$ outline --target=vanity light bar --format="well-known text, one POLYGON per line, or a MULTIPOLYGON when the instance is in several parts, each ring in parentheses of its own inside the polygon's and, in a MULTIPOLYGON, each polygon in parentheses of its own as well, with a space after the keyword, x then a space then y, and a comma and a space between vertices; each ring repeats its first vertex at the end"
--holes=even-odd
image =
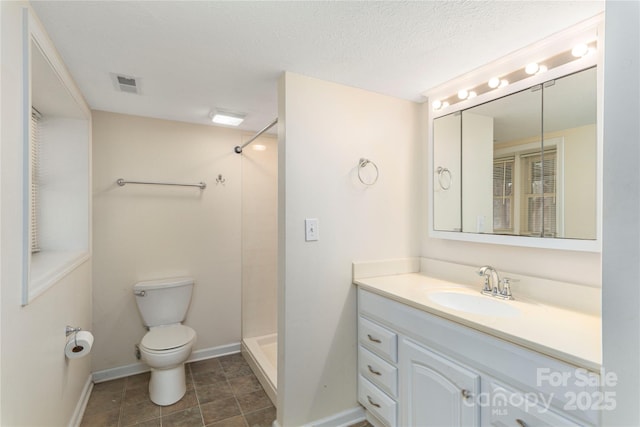
POLYGON ((597 46, 595 41, 587 44, 580 44, 571 49, 558 54, 547 59, 541 62, 533 62, 526 65, 525 67, 499 77, 497 76, 492 78, 486 83, 481 84, 471 88, 459 90, 457 94, 443 99, 436 100, 431 104, 434 111, 440 110, 449 106, 478 96, 493 90, 499 89, 507 86, 510 82, 514 83, 532 76, 543 73, 549 70, 576 60, 595 52, 597 46))

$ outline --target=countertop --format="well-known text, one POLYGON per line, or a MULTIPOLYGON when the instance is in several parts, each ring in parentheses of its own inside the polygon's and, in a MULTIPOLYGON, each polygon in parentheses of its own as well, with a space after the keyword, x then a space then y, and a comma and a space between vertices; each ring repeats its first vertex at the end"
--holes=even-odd
MULTIPOLYGON (((602 363, 601 340, 601 317, 594 315, 520 299, 514 294, 515 300, 504 302, 521 311, 518 315, 511 317, 501 317, 470 313, 453 309, 434 302, 429 296, 437 291, 449 291, 479 295, 479 289, 435 278, 419 273, 411 273, 355 279, 354 283, 361 288, 429 313, 452 321, 563 361, 598 373, 602 363)), ((490 296, 483 296, 487 298, 495 298, 490 296)))

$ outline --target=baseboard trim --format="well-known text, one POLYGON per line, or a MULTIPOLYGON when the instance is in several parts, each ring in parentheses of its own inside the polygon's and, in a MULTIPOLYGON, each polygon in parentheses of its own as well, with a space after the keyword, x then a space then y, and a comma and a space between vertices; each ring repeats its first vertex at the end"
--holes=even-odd
MULTIPOLYGON (((138 362, 133 364, 121 366, 93 372, 92 377, 93 383, 98 383, 125 377, 150 371, 148 366, 142 362, 138 362)), ((187 363, 223 356, 225 355, 239 353, 241 349, 241 345, 239 342, 230 344, 193 351, 187 363)))
POLYGON ((78 427, 82 420, 94 383, 92 379, 92 375, 89 374, 86 381, 77 404, 70 421, 68 425, 70 427, 78 427))
POLYGON ((364 409, 360 406, 358 406, 316 421, 307 424, 307 427, 346 427, 366 420, 364 409))

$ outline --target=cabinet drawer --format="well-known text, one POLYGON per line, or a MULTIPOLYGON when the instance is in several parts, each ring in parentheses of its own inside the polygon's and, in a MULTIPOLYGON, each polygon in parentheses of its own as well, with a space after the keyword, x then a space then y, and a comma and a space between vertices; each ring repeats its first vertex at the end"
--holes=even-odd
POLYGON ((361 344, 378 355, 392 362, 397 362, 397 337, 396 333, 382 326, 360 316, 358 330, 359 340, 361 344))
POLYGON ((359 376, 358 397, 359 402, 368 410, 389 427, 395 427, 397 420, 397 405, 395 401, 362 376, 359 376))
POLYGON ((397 368, 374 354, 363 347, 359 345, 359 352, 358 359, 359 371, 361 375, 368 379, 385 392, 393 397, 397 397, 397 385, 398 381, 397 374, 397 368))
POLYGON ((586 425, 580 424, 566 417, 562 414, 550 408, 547 403, 549 398, 533 393, 524 393, 507 387, 497 382, 492 382, 490 386, 491 390, 491 398, 487 401, 491 402, 491 407, 482 410, 490 411, 490 425, 496 427, 509 427, 513 426, 526 427, 541 427, 545 426, 562 427, 577 427, 586 425))

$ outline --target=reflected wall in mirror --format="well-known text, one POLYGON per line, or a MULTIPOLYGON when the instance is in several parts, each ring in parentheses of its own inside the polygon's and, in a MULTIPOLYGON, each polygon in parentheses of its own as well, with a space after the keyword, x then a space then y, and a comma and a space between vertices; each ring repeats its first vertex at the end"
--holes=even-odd
POLYGON ((463 232, 576 239, 595 239, 597 227, 597 143, 596 120, 596 68, 594 67, 464 110, 460 115, 449 115, 434 119, 434 229, 440 231, 460 231, 460 223, 463 232), (461 165, 454 177, 460 185, 444 191, 439 181, 438 169, 446 165, 461 165), (458 126, 459 140, 454 130, 458 126))
POLYGON ((436 230, 462 231, 461 218, 461 138, 461 114, 457 112, 434 120, 433 134, 440 144, 434 145, 434 174, 433 178, 434 216, 434 226, 436 230))
MULTIPOLYGON (((555 165, 550 158, 544 160, 556 168, 555 190, 550 187, 551 182, 544 182, 545 201, 551 192, 555 191, 556 228, 553 235, 560 238, 583 239, 596 239, 597 219, 597 146, 596 67, 555 80, 554 85, 547 85, 544 89, 543 107, 544 141, 545 150, 549 147, 557 146, 555 165)), ((553 206, 549 206, 551 217, 553 219, 553 206)))

